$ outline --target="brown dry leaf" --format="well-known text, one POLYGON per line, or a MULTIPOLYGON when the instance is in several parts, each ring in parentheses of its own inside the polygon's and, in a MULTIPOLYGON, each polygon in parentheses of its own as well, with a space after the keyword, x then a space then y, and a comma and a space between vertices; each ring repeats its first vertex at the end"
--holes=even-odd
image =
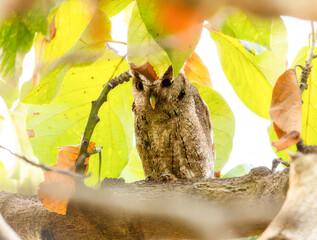
POLYGON ((271 106, 269 112, 271 118, 273 122, 274 129, 279 139, 279 140, 272 142, 272 145, 277 148, 277 152, 286 149, 292 145, 297 143, 300 139, 301 127, 301 106, 302 104, 300 91, 296 75, 294 69, 289 69, 280 76, 275 85, 273 91, 271 106))
POLYGON ((26 130, 28 137, 28 139, 36 137, 35 136, 34 130, 28 129, 26 130))
POLYGON ((204 64, 203 62, 198 55, 194 52, 190 58, 185 62, 184 69, 185 74, 189 80, 197 83, 202 86, 212 87, 212 85, 209 73, 207 68, 204 64))
MULTIPOLYGON (((45 171, 44 175, 45 179, 39 186, 38 195, 44 207, 48 209, 51 212, 55 212, 66 216, 67 207, 69 199, 74 190, 75 184, 74 178, 60 173, 49 171, 45 171)), ((76 170, 71 168, 75 167, 75 162, 78 156, 79 152, 80 145, 74 145, 72 146, 63 146, 58 148, 60 151, 57 157, 57 164, 52 166, 53 168, 66 169, 71 169, 72 173, 76 170)), ((95 143, 90 141, 88 149, 88 153, 94 149, 95 143)), ((89 158, 86 158, 85 163, 88 163, 89 158)))
POLYGON ((215 172, 214 175, 215 178, 220 178, 221 176, 221 172, 219 171, 217 172, 215 172))
POLYGON ((149 81, 154 82, 154 81, 159 79, 159 78, 156 73, 152 65, 148 62, 144 63, 146 64, 136 66, 135 64, 131 63, 130 62, 130 66, 131 70, 135 71, 141 74, 146 77, 149 81))

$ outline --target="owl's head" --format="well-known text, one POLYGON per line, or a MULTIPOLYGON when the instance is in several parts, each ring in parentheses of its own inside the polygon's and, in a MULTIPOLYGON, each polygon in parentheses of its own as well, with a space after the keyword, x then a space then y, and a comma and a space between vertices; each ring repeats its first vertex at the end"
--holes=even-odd
POLYGON ((136 107, 137 106, 142 106, 154 110, 159 107, 169 104, 184 96, 185 92, 186 79, 184 78, 183 74, 179 74, 174 80, 173 77, 173 70, 172 65, 167 69, 163 76, 159 77, 152 73, 151 67, 145 70, 137 68, 132 66, 131 69, 133 86, 132 87, 132 91, 136 107))

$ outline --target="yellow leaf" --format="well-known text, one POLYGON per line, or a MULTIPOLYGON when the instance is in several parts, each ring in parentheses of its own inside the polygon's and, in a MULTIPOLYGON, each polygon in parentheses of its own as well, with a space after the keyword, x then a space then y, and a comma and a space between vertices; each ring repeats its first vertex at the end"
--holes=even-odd
POLYGON ((202 86, 212 87, 212 85, 209 73, 207 68, 202 61, 198 55, 194 52, 190 58, 185 62, 184 68, 185 74, 189 80, 197 83, 202 86))

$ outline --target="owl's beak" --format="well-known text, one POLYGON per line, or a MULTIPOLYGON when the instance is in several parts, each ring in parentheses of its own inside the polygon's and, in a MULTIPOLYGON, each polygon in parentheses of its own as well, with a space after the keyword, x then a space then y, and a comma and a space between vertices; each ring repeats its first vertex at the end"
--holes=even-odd
POLYGON ((155 106, 157 102, 156 98, 152 93, 150 96, 150 103, 153 110, 155 109, 155 106))

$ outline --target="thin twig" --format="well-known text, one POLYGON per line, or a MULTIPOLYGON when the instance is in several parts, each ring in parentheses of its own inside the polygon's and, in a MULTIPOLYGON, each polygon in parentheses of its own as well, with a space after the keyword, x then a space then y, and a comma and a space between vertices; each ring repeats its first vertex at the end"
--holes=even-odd
MULTIPOLYGON (((312 32, 309 38, 309 42, 311 38, 311 41, 309 45, 309 49, 307 55, 307 57, 305 62, 305 66, 297 65, 295 65, 294 69, 299 66, 302 70, 299 86, 300 87, 301 95, 302 96, 304 91, 308 88, 308 83, 307 85, 308 78, 311 72, 311 70, 313 66, 311 65, 313 60, 316 56, 314 53, 316 41, 316 34, 313 21, 311 21, 311 24, 312 32)), ((296 144, 297 146, 297 151, 302 152, 309 151, 306 149, 310 149, 310 146, 305 145, 303 140, 302 139, 296 144)), ((303 104, 303 99, 302 102, 303 104)))
POLYGON ((290 167, 290 163, 283 160, 284 159, 279 158, 275 158, 274 160, 273 158, 272 167, 272 172, 276 172, 275 171, 279 164, 281 164, 285 166, 286 167, 290 167))
POLYGON ((88 156, 90 156, 94 154, 100 153, 102 148, 102 146, 98 146, 100 147, 96 147, 95 150, 88 152, 88 156))
POLYGON ((126 56, 123 56, 121 60, 117 66, 114 70, 110 78, 111 80, 106 83, 100 95, 97 100, 92 102, 92 104, 90 112, 85 129, 83 133, 81 142, 80 147, 79 156, 76 162, 76 172, 83 173, 86 168, 84 160, 89 156, 87 151, 89 144, 90 140, 96 125, 100 120, 98 114, 100 108, 107 100, 107 96, 110 91, 118 85, 123 83, 129 81, 131 77, 130 71, 129 70, 114 78, 113 77, 118 68, 121 64, 126 56))
POLYGON ((60 169, 47 166, 43 164, 39 164, 34 162, 30 160, 25 157, 18 154, 14 153, 10 150, 0 145, 0 149, 1 148, 7 151, 14 156, 19 158, 23 160, 31 165, 42 169, 46 171, 50 171, 66 175, 71 177, 78 178, 83 178, 88 177, 88 175, 86 176, 82 174, 74 173, 67 169, 67 170, 60 169))
POLYGON ((312 29, 310 46, 308 51, 306 60, 305 62, 305 66, 296 65, 295 68, 299 66, 300 66, 302 70, 300 83, 299 84, 300 90, 302 95, 304 91, 308 88, 307 82, 312 68, 312 64, 311 66, 312 61, 315 57, 314 52, 316 40, 316 34, 313 21, 311 21, 311 25, 312 29))

